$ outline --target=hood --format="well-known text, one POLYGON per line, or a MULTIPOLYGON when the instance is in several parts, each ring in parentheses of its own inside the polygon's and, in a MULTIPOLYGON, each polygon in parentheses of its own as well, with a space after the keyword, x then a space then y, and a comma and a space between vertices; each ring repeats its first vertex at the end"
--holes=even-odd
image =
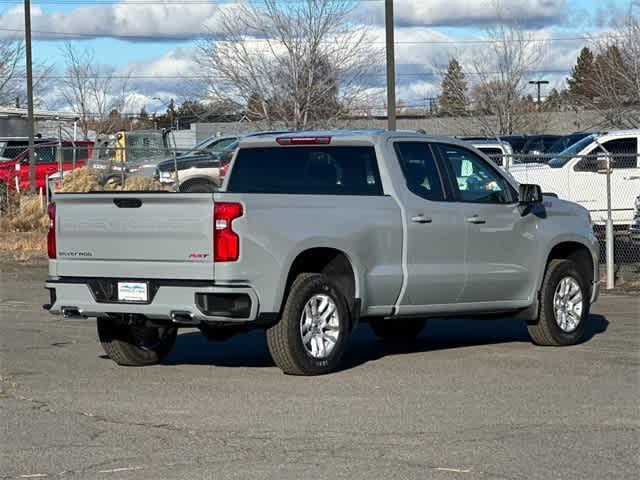
POLYGON ((551 170, 551 167, 549 165, 541 163, 517 163, 519 164, 514 164, 510 166, 509 171, 512 172, 521 172, 525 170, 551 170))
POLYGON ((174 163, 178 165, 178 170, 181 170, 196 167, 196 168, 213 167, 217 165, 221 155, 210 153, 212 154, 200 155, 193 155, 178 157, 174 160, 173 158, 167 159, 157 164, 158 171, 174 171, 174 163))

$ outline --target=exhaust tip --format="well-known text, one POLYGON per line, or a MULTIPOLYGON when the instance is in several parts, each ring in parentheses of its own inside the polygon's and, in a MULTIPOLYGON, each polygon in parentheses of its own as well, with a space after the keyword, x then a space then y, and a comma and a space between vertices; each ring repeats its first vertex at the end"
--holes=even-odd
POLYGON ((78 308, 79 307, 62 307, 61 310, 62 316, 65 318, 84 318, 84 317, 80 312, 78 308))
POLYGON ((196 325, 200 323, 200 321, 194 319, 192 313, 187 311, 171 311, 170 316, 173 323, 196 325))

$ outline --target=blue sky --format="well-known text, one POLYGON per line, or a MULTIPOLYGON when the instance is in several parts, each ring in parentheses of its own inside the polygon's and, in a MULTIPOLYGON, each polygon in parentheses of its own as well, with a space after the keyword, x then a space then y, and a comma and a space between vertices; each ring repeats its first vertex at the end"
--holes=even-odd
MULTIPOLYGON (((34 59, 62 68, 61 39, 71 40, 77 46, 92 49, 99 61, 134 75, 156 76, 185 74, 197 71, 195 65, 189 63, 197 37, 204 32, 216 30, 217 5, 203 0, 126 0, 110 3, 106 0, 39 0, 33 0, 34 59), (68 37, 39 32, 67 32, 68 37)), ((396 42, 435 41, 455 42, 481 36, 488 23, 495 22, 497 16, 508 19, 517 18, 519 23, 545 38, 589 35, 606 27, 616 13, 630 7, 630 0, 612 0, 608 2, 588 0, 396 0, 396 42)), ((437 94, 437 79, 427 73, 450 56, 472 57, 471 47, 466 44, 443 46, 425 44, 397 45, 399 96, 418 98, 437 94)), ((552 42, 548 44, 549 54, 540 70, 557 72, 569 70, 585 41, 578 40, 569 42, 552 42)), ((382 42, 384 2, 380 0, 362 0, 356 8, 355 21, 369 25, 375 38, 382 42)), ((17 30, 23 28, 22 2, 0 0, 0 37, 21 35, 17 30)), ((176 80, 146 80, 134 82, 133 87, 140 95, 139 104, 154 96, 179 97, 176 80)), ((559 72, 546 75, 557 85, 561 85, 564 75, 559 72)), ((232 0, 218 0, 216 4, 229 7, 232 0)), ((632 0, 639 6, 640 0, 632 0)))

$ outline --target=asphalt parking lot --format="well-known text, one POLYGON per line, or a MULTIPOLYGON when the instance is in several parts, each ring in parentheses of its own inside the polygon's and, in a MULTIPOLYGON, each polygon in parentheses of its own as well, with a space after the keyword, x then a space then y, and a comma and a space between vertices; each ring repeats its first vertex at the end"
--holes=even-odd
POLYGON ((41 285, 47 273, 44 265, 1 264, 0 281, 0 478, 123 479, 212 479, 242 478, 261 479, 340 478, 357 479, 637 479, 640 468, 640 298, 636 296, 603 296, 591 315, 588 340, 580 346, 557 349, 533 347, 522 324, 512 320, 432 320, 416 343, 391 348, 375 338, 365 324, 355 334, 341 372, 320 378, 285 377, 271 362, 262 333, 255 332, 220 343, 209 343, 196 331, 184 330, 164 365, 141 368, 122 368, 105 358, 96 338, 94 320, 61 320, 47 315, 39 306, 48 299, 41 285))

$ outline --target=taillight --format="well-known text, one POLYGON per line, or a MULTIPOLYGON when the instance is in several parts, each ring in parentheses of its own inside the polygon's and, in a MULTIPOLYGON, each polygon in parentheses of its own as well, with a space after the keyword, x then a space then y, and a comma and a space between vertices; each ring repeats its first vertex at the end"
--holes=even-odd
POLYGON ((220 177, 225 177, 227 173, 229 166, 229 164, 225 164, 220 167, 219 174, 220 177))
POLYGON ((47 234, 47 238, 48 258, 53 259, 57 258, 56 233, 56 204, 52 201, 48 206, 47 211, 49 219, 49 229, 47 234))
POLYGON ((226 262, 237 261, 239 257, 240 243, 239 236, 232 230, 232 221, 243 214, 243 209, 241 204, 228 202, 219 202, 214 204, 214 262, 226 262))

